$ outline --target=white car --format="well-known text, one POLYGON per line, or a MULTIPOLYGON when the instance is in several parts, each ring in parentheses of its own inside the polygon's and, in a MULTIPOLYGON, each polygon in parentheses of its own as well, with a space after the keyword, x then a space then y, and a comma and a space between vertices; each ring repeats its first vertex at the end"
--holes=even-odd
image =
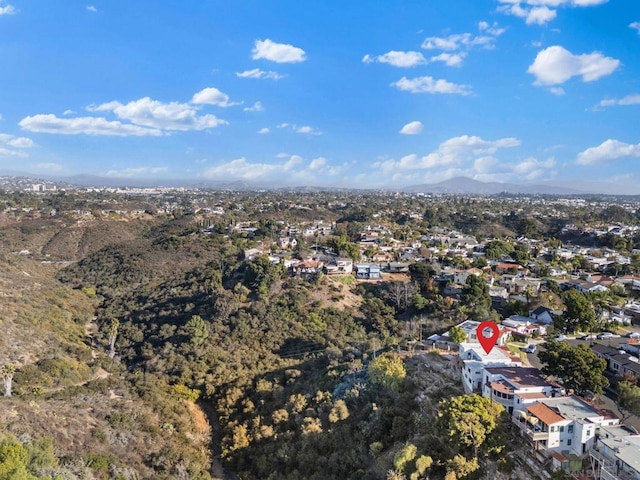
POLYGON ((568 339, 568 337, 566 335, 562 334, 555 337, 554 340, 559 341, 564 341, 568 339))
POLYGON ((598 335, 598 339, 608 339, 616 337, 617 336, 610 332, 605 332, 598 335))

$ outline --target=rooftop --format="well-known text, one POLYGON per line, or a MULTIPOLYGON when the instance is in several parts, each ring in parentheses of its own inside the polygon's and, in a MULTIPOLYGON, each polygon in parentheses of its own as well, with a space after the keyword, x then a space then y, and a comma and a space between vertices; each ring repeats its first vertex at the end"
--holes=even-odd
POLYGON ((546 399, 543 401, 546 405, 559 413, 562 417, 576 421, 580 423, 590 423, 592 419, 602 418, 604 416, 602 412, 591 406, 587 403, 575 396, 567 396, 565 397, 558 397, 546 399))
POLYGON ((543 387, 549 385, 540 374, 539 370, 535 368, 519 367, 512 366, 514 367, 499 367, 487 368, 486 371, 492 375, 501 375, 506 380, 517 388, 519 389, 533 387, 543 387))
POLYGON ((551 408, 543 403, 539 402, 527 407, 527 410, 545 424, 550 425, 565 421, 565 418, 559 414, 551 408))

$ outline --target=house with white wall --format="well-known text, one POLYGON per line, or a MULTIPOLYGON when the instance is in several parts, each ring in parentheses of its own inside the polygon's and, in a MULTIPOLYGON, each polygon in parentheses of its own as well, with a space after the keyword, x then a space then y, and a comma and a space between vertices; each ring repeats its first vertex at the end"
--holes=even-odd
POLYGON ((591 451, 592 464, 595 466, 594 470, 595 478, 599 480, 614 480, 618 479, 633 480, 640 480, 640 436, 636 430, 622 425, 601 427, 599 434, 591 451))
POLYGON ((527 438, 534 449, 548 454, 557 453, 565 455, 575 455, 581 457, 588 453, 594 444, 601 427, 619 424, 619 419, 609 412, 599 410, 576 396, 562 396, 558 397, 543 399, 519 411, 515 412, 512 418, 515 425, 519 428, 521 435, 527 438))
POLYGON ((483 389, 485 368, 490 367, 499 367, 522 366, 522 361, 520 357, 511 355, 506 347, 495 346, 488 354, 478 343, 461 343, 459 347, 459 358, 461 362, 463 386, 466 393, 482 393, 483 389))
POLYGON ((507 367, 488 367, 484 369, 483 377, 482 394, 493 401, 501 404, 510 415, 519 410, 525 410, 527 406, 531 405, 540 400, 561 395, 562 389, 556 385, 552 385, 545 380, 538 369, 528 367, 511 366, 507 367))

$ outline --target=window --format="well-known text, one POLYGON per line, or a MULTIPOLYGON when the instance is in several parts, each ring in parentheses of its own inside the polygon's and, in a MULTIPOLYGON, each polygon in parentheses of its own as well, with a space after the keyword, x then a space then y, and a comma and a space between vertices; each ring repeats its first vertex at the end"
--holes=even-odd
POLYGON ((559 429, 560 432, 564 432, 564 426, 560 426, 559 429))
POLYGON ((574 427, 573 425, 569 425, 568 428, 568 433, 573 433, 574 427))
POLYGON ((551 426, 549 430, 550 432, 554 432, 555 431, 555 427, 553 426, 551 426))
POLYGON ((567 445, 570 446, 572 445, 572 439, 568 439, 567 441, 567 445))

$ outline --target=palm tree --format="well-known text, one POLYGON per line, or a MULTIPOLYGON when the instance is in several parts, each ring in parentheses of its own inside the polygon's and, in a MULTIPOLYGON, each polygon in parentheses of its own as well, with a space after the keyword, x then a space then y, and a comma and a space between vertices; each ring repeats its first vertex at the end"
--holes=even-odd
POLYGON ((5 364, 0 370, 0 375, 2 376, 4 384, 4 397, 11 397, 12 393, 12 386, 13 376, 15 372, 15 366, 10 364, 5 364))
POLYGON ((112 319, 109 326, 109 352, 108 354, 110 358, 115 358, 115 344, 118 332, 119 325, 119 321, 116 319, 112 319))

